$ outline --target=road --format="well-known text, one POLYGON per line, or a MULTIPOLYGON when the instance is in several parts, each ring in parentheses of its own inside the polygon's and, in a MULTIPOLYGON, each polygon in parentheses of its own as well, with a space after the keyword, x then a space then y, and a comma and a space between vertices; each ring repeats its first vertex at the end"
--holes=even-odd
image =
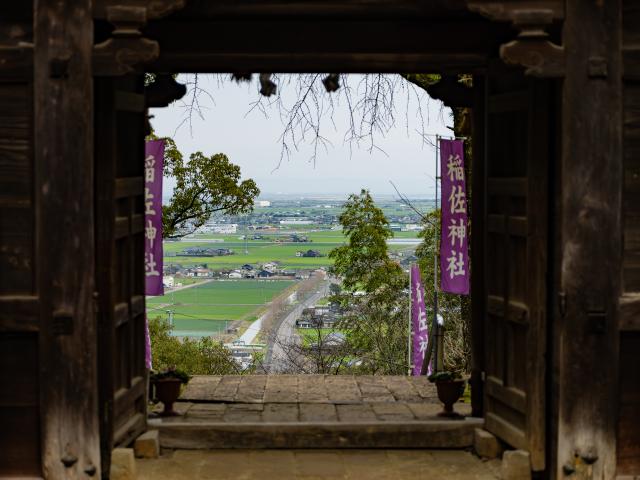
POLYGON ((285 352, 282 346, 295 341, 300 341, 295 329, 295 322, 301 316, 303 309, 307 308, 314 305, 322 298, 328 295, 328 289, 330 282, 326 281, 320 285, 319 290, 302 302, 297 305, 280 323, 276 331, 276 335, 268 340, 267 352, 265 358, 265 367, 269 373, 280 373, 286 371, 289 361, 285 352))

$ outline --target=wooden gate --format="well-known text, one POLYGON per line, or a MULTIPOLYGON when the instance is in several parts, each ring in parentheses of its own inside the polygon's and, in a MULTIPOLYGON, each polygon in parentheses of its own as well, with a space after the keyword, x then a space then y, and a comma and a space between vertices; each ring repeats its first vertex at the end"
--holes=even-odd
POLYGON ((145 108, 142 78, 133 77, 95 78, 96 113, 95 128, 96 249, 96 277, 99 311, 98 319, 99 337, 99 384, 101 431, 101 453, 103 473, 108 472, 111 450, 114 446, 127 444, 146 428, 146 369, 144 363, 144 321, 145 309, 144 286, 144 147, 145 108))
POLYGON ((499 76, 500 82, 490 77, 487 83, 486 144, 485 292, 486 297, 485 338, 485 410, 486 428, 511 445, 529 451, 534 471, 545 468, 545 369, 547 278, 548 165, 550 153, 549 88, 545 82, 526 79, 520 76, 499 76))

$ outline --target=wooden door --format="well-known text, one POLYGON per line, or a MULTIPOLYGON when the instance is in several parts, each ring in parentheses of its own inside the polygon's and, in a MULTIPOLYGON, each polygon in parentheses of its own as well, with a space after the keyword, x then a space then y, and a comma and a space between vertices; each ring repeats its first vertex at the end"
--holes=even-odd
POLYGON ((534 471, 545 467, 545 369, 547 278, 547 244, 549 136, 549 88, 544 82, 512 75, 489 77, 487 85, 486 150, 485 284, 486 304, 485 331, 485 410, 486 428, 512 446, 530 451, 534 471))
POLYGON ((144 360, 144 322, 145 308, 144 285, 144 97, 142 79, 138 77, 95 78, 96 119, 95 123, 96 193, 96 270, 99 311, 99 351, 101 442, 103 470, 107 471, 111 449, 115 446, 127 444, 144 431, 146 424, 146 392, 147 376, 144 360))

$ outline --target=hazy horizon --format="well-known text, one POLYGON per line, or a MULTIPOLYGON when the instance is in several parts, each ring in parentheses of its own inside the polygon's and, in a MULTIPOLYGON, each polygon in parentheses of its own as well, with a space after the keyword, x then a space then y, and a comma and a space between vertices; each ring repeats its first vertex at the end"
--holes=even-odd
MULTIPOLYGON (((321 112, 321 134, 327 145, 318 149, 315 162, 310 161, 313 155, 313 146, 308 142, 299 142, 297 148, 291 148, 289 158, 282 159, 282 136, 287 118, 287 111, 299 96, 293 74, 277 78, 279 98, 259 99, 257 81, 250 84, 236 84, 226 77, 198 76, 199 87, 206 90, 199 97, 202 116, 193 114, 191 126, 185 119, 185 103, 191 100, 189 93, 182 100, 162 109, 151 109, 153 127, 157 136, 172 136, 186 159, 192 152, 201 151, 207 155, 224 152, 232 162, 240 166, 243 178, 253 178, 262 192, 261 196, 282 194, 304 196, 330 195, 345 196, 365 188, 375 195, 396 195, 389 181, 393 181, 402 194, 412 197, 433 198, 434 192, 435 150, 429 143, 433 138, 423 139, 422 132, 428 135, 449 135, 452 131, 446 127, 451 123, 450 110, 421 90, 391 76, 395 86, 391 92, 397 109, 391 113, 395 124, 385 132, 377 131, 373 148, 368 137, 360 140, 360 144, 346 142, 344 137, 352 120, 346 94, 350 94, 353 102, 361 97, 366 86, 362 75, 350 75, 348 84, 336 93, 319 95, 315 100, 321 112), (258 98, 262 103, 265 112, 251 106, 258 98)), ((165 191, 168 195, 175 184, 167 178, 165 191)), ((186 83, 194 77, 181 75, 177 80, 186 83)), ((372 107, 365 105, 359 115, 372 107)))

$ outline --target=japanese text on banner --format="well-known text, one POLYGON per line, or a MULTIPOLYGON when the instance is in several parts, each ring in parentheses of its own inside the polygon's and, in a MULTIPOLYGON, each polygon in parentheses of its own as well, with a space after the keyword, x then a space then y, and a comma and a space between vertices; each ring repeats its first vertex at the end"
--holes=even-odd
POLYGON ((162 197, 162 190, 164 146, 164 140, 146 141, 144 162, 145 172, 144 204, 145 216, 144 224, 145 283, 145 295, 163 295, 163 290, 162 276, 163 264, 162 223, 162 211, 161 207, 162 197))
POLYGON ((428 326, 425 303, 424 292, 424 288, 421 281, 420 271, 418 265, 414 264, 411 267, 411 294, 412 298, 411 305, 412 349, 411 353, 412 363, 412 375, 416 376, 420 375, 427 350, 428 342, 428 326))
POLYGON ((464 145, 462 140, 444 140, 440 139, 441 180, 442 189, 441 208, 441 232, 440 251, 441 273, 441 291, 450 293, 467 295, 469 291, 469 270, 467 227, 467 204, 464 165, 464 145))

